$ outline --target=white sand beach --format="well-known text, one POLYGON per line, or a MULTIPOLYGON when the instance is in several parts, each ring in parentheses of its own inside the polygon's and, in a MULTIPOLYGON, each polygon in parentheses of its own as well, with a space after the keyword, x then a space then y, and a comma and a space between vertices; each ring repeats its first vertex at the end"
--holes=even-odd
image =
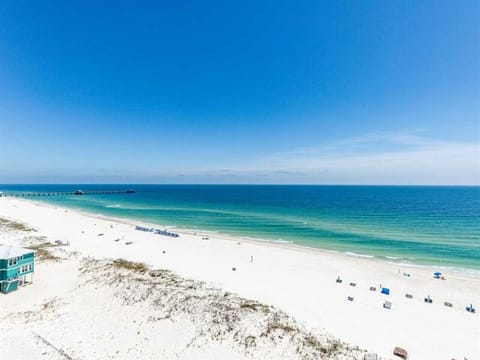
POLYGON ((3 357, 10 359, 39 358, 106 359, 274 359, 315 358, 310 333, 317 339, 339 339, 351 348, 327 358, 363 359, 364 351, 376 353, 385 359, 395 359, 392 352, 396 346, 407 349, 411 360, 480 359, 480 277, 479 273, 442 270, 446 280, 433 279, 434 268, 397 264, 379 260, 287 245, 259 242, 171 229, 181 235, 176 238, 135 230, 135 225, 163 227, 119 219, 111 219, 22 199, 0 198, 0 218, 22 223, 36 231, 5 226, 0 229, 0 244, 38 245, 58 240, 69 245, 49 248, 52 258, 38 256, 34 283, 7 295, 0 294, 0 340, 3 357), (165 273, 132 275, 111 265, 115 258, 144 263, 151 269, 170 270, 165 273), (271 332, 262 330, 263 322, 269 322, 270 313, 237 313, 232 303, 244 308, 264 309, 261 304, 273 307, 275 320, 282 319, 283 328, 270 326, 271 332), (155 288, 145 279, 162 277, 177 286, 174 294, 166 291, 162 297, 152 298, 155 288), (225 314, 234 316, 236 320, 226 319, 226 328, 214 318, 225 314), (471 303, 478 309, 476 314, 467 313, 464 308, 471 303), (380 294, 380 286, 390 288, 390 296, 380 294), (392 309, 382 308, 385 300, 392 301, 392 309), (434 300, 431 305, 423 301, 428 294, 434 300), (335 282, 339 275, 343 283, 335 282), (414 297, 406 299, 406 292, 414 297), (444 306, 449 301, 454 307, 444 306))

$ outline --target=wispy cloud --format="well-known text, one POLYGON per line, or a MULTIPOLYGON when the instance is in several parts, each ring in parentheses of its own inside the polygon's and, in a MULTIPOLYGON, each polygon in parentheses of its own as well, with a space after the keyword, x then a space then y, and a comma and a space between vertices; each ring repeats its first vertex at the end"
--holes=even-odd
MULTIPOLYGON (((414 132, 396 133, 373 133, 353 138, 302 148, 297 148, 260 157, 253 161, 242 163, 229 163, 215 168, 198 166, 194 168, 176 168, 150 166, 131 169, 112 168, 96 169, 92 175, 79 170, 72 169, 68 176, 46 172, 43 176, 40 171, 29 182, 40 182, 149 183, 263 183, 330 184, 387 184, 480 185, 480 142, 473 143, 436 140, 421 136, 414 132)), ((22 172, 14 172, 18 176, 9 178, 4 175, 0 180, 4 182, 20 182, 22 172)))
POLYGON ((278 182, 332 183, 353 184, 480 184, 480 145, 476 143, 465 143, 434 140, 411 133, 374 133, 363 136, 320 145, 312 147, 271 154, 243 167, 232 167, 230 172, 249 178, 268 178, 267 182, 274 179, 278 182))
POLYGON ((409 133, 400 134, 382 133, 377 133, 308 148, 273 154, 259 160, 255 166, 257 170, 261 170, 298 172, 304 174, 307 181, 324 183, 395 184, 480 184, 480 145, 476 143, 463 143, 433 140, 409 133))

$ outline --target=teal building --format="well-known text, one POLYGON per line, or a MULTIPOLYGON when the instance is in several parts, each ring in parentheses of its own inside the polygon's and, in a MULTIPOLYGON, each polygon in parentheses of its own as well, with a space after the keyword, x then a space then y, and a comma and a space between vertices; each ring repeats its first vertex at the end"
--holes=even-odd
POLYGON ((34 251, 29 249, 22 248, 11 245, 0 245, 0 292, 5 293, 5 294, 18 289, 19 287, 24 286, 33 282, 34 264, 34 251))

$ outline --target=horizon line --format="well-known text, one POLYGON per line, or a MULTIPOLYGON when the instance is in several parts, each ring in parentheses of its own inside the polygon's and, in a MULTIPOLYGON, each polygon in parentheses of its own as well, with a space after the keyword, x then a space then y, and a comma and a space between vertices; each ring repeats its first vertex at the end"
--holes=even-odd
POLYGON ((130 183, 0 183, 0 186, 10 186, 41 185, 110 185, 115 186, 126 185, 133 186, 131 185, 148 186, 154 185, 161 186, 350 186, 367 187, 371 186, 386 187, 480 187, 480 184, 374 184, 376 183, 368 184, 347 184, 337 183, 339 184, 331 183, 326 184, 310 183, 301 184, 303 183, 135 183, 130 183))

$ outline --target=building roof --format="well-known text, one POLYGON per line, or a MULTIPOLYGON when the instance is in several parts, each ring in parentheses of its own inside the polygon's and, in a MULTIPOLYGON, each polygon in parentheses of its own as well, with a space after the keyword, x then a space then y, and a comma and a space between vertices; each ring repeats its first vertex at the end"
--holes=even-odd
POLYGON ((0 259, 8 259, 20 256, 34 252, 33 250, 20 247, 12 245, 0 245, 0 259))

